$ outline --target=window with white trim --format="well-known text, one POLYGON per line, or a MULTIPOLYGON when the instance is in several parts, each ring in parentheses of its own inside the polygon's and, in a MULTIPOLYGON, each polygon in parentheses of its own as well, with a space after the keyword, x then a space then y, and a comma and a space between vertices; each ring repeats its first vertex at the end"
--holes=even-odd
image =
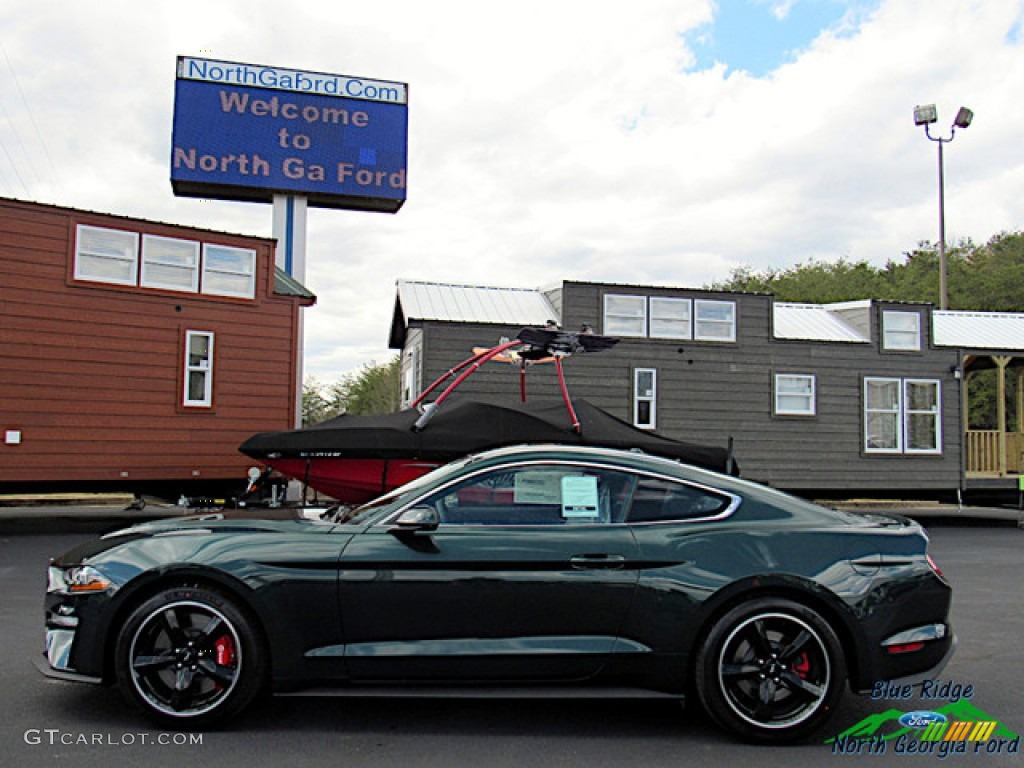
POLYGON ((786 415, 811 416, 816 414, 815 381, 815 375, 793 374, 775 374, 775 415, 786 415))
POLYGON ((76 246, 74 276, 79 280, 127 285, 135 285, 137 280, 138 263, 137 259, 138 241, 138 233, 81 225, 76 227, 76 246))
POLYGON ((692 338, 691 317, 692 302, 688 299, 665 297, 649 297, 650 323, 649 334, 651 338, 663 338, 686 339, 692 338))
POLYGON ((604 299, 604 316, 603 331, 605 335, 620 336, 646 336, 647 330, 647 298, 643 296, 605 294, 604 299))
POLYGON ((736 303, 731 301, 696 299, 694 303, 694 339, 709 341, 736 341, 736 303))
POLYGON ((191 292, 197 292, 199 288, 199 276, 200 244, 195 241, 177 239, 143 234, 142 246, 141 286, 191 292))
POLYGON ((887 311, 882 311, 883 343, 883 349, 888 350, 911 351, 921 351, 921 345, 920 314, 916 312, 898 311, 887 311))
POLYGON ((203 244, 203 266, 202 293, 224 296, 251 298, 254 294, 255 250, 238 248, 220 245, 203 244))
POLYGON ((630 337, 645 337, 657 339, 692 339, 700 341, 731 342, 736 341, 736 303, 732 301, 705 299, 693 299, 664 296, 652 296, 605 294, 603 331, 606 335, 630 337))
POLYGON ((136 232, 77 224, 73 275, 76 280, 220 296, 251 299, 255 297, 256 250, 147 234, 141 236, 136 232))
POLYGON ((908 379, 903 382, 905 421, 905 453, 941 453, 940 386, 940 382, 936 380, 922 380, 908 379))
POLYGON ((941 416, 941 381, 932 380, 873 377, 864 379, 865 439, 865 451, 869 453, 937 454, 942 451, 941 416))
POLYGON ((185 331, 184 388, 183 405, 189 407, 211 407, 213 390, 213 366, 214 336, 213 332, 197 331, 185 331))
POLYGON ((636 368, 634 372, 633 425, 639 428, 656 429, 657 369, 636 368))
POLYGON ((419 376, 419 349, 414 347, 404 352, 401 364, 402 390, 401 408, 408 408, 416 398, 419 392, 418 380, 419 376))

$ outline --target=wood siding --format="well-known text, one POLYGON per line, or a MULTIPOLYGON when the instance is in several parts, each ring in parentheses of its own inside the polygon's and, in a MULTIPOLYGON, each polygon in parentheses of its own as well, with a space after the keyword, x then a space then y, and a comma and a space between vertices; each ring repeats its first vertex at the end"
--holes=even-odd
POLYGON ((127 489, 133 481, 240 479, 251 462, 236 449, 253 432, 293 427, 299 300, 273 294, 273 241, 11 201, 0 201, 0 432, 20 431, 20 445, 0 444, 0 484, 13 483, 123 481, 127 489), (75 233, 78 223, 256 250, 256 293, 252 300, 73 280, 75 233), (185 332, 190 330, 214 333, 212 408, 183 407, 185 332))
MULTIPOLYGON (((566 377, 572 397, 583 398, 625 420, 632 421, 634 368, 657 369, 657 432, 676 439, 724 447, 732 436, 742 476, 795 492, 855 494, 951 493, 961 486, 960 382, 952 375, 958 361, 957 350, 926 348, 919 352, 885 352, 880 349, 879 320, 882 308, 908 309, 906 305, 876 303, 869 309, 872 343, 853 343, 777 340, 772 335, 772 296, 566 282, 562 292, 562 326, 573 330, 588 322, 600 333, 605 293, 735 300, 737 309, 737 340, 733 343, 624 337, 614 349, 596 355, 575 355, 565 362, 566 377), (938 455, 878 454, 864 452, 864 377, 916 378, 941 381, 942 452, 938 455), (817 413, 813 416, 774 416, 774 376, 778 373, 815 375, 817 413)), ((501 336, 514 337, 519 328, 430 322, 414 324, 424 329, 424 384, 469 355, 473 346, 494 345, 501 336)), ((518 397, 518 375, 514 366, 491 364, 467 380, 460 392, 489 398, 518 397)), ((552 366, 532 366, 528 375, 530 397, 559 397, 552 366)), ((926 313, 922 318, 922 330, 931 327, 926 313)))

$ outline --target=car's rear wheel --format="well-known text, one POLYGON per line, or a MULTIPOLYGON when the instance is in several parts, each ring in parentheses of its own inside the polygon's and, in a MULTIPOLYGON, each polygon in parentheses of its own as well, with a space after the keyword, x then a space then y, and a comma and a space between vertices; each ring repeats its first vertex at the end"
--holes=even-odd
POLYGON ((134 609, 119 633, 115 653, 115 671, 119 686, 126 697, 160 723, 181 728, 197 728, 211 725, 237 713, 259 692, 266 675, 266 656, 252 624, 243 611, 228 598, 215 591, 199 587, 177 587, 160 592, 134 609))
POLYGON ((846 668, 840 642, 829 624, 814 610, 790 600, 775 598, 761 598, 737 606, 720 618, 711 629, 698 653, 696 667, 696 681, 699 697, 710 715, 722 726, 745 739, 762 742, 791 741, 805 737, 821 726, 832 713, 841 695, 846 676, 846 668))

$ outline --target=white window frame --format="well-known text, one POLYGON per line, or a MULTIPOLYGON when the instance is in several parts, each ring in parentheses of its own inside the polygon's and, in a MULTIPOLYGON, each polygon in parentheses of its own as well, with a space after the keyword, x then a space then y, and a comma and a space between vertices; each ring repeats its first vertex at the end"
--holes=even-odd
POLYGON ((894 310, 883 310, 882 315, 882 346, 884 350, 893 351, 921 351, 921 315, 917 312, 894 310), (903 327, 908 324, 913 327, 903 327))
POLYGON ((197 292, 199 287, 200 255, 200 245, 198 241, 144 234, 142 240, 141 265, 141 277, 140 284, 144 287, 148 287, 187 292, 197 292), (190 265, 184 265, 171 259, 162 258, 154 253, 159 244, 172 244, 176 246, 187 246, 191 252, 192 260, 190 265), (179 271, 183 274, 187 272, 189 276, 188 285, 162 280, 152 275, 152 267, 164 267, 179 271))
POLYGON ((890 377, 865 377, 863 386, 864 436, 864 449, 866 453, 883 453, 898 454, 903 452, 903 431, 901 427, 902 401, 902 390, 901 379, 890 377), (870 427, 870 418, 871 414, 888 414, 894 422, 893 430, 896 444, 892 446, 871 446, 869 439, 871 434, 870 427), (895 384, 897 393, 896 401, 892 408, 870 408, 869 387, 874 383, 895 384))
POLYGON ((932 455, 941 454, 943 441, 942 436, 941 402, 941 380, 923 379, 908 379, 903 380, 902 392, 904 408, 904 430, 905 434, 904 443, 906 453, 932 455), (911 417, 925 415, 930 416, 934 424, 935 444, 928 448, 917 448, 911 447, 912 426, 911 417), (916 410, 911 409, 911 398, 909 394, 909 388, 916 385, 928 385, 934 387, 934 405, 931 409, 925 410, 920 409, 916 410))
POLYGON ((139 236, 136 232, 79 224, 76 228, 75 258, 74 275, 76 280, 122 285, 136 286, 138 279, 138 256, 139 236), (83 256, 87 258, 105 260, 130 264, 128 277, 123 279, 109 276, 89 273, 85 267, 83 256), (101 233, 105 236, 123 237, 125 241, 125 252, 120 254, 108 250, 83 248, 83 241, 87 241, 90 233, 101 233))
POLYGON ((252 299, 255 295, 256 251, 252 249, 242 248, 213 243, 203 243, 202 274, 202 294, 252 299), (237 254, 243 254, 248 257, 248 269, 243 271, 210 268, 210 249, 215 249, 237 254), (247 278, 247 288, 243 291, 234 291, 211 287, 210 283, 215 275, 225 275, 247 278))
POLYGON ((643 429, 656 429, 657 423, 657 369, 651 368, 635 368, 633 379, 633 426, 643 429), (652 377, 650 391, 641 393, 641 386, 640 382, 641 376, 648 374, 652 377), (641 404, 648 403, 650 419, 643 423, 640 417, 641 404))
POLYGON ((864 452, 874 454, 941 455, 943 443, 942 430, 942 400, 941 381, 936 379, 923 379, 888 377, 864 377, 864 452), (874 447, 869 444, 871 414, 890 414, 895 420, 896 447, 874 447), (932 448, 912 448, 913 416, 928 415, 933 419, 935 442, 932 448), (869 400, 868 389, 871 383, 884 383, 895 384, 897 388, 896 402, 892 408, 877 408, 869 409, 869 400), (909 405, 910 401, 909 390, 910 385, 928 385, 935 389, 935 406, 928 410, 912 410, 909 405))
POLYGON ((724 342, 735 342, 737 321, 736 302, 728 301, 704 299, 695 299, 693 317, 693 336, 694 340, 724 342), (727 307, 729 311, 729 319, 723 319, 716 317, 702 317, 702 314, 722 309, 727 307), (726 329, 726 334, 708 332, 713 328, 726 329))
POLYGON ((693 335, 693 314, 692 303, 691 299, 670 297, 652 296, 649 300, 649 337, 654 338, 679 339, 691 339, 693 335), (678 314, 685 314, 685 318, 674 316, 678 314), (660 312, 661 309, 667 310, 667 314, 660 312))
POLYGON ((402 360, 401 367, 402 390, 401 405, 403 409, 409 407, 419 394, 419 350, 416 346, 406 350, 402 360))
POLYGON ((816 416, 816 375, 780 373, 775 375, 775 386, 774 411, 775 415, 800 416, 816 416), (798 382, 803 385, 809 384, 809 391, 786 391, 786 384, 798 382), (805 401, 804 407, 794 407, 794 401, 805 401), (787 404, 783 405, 784 398, 787 404))
POLYGON ((183 402, 184 407, 212 407, 213 397, 214 349, 215 333, 207 331, 186 330, 185 335, 184 353, 183 402), (203 337, 207 338, 207 351, 206 358, 195 364, 191 359, 192 340, 203 337), (201 399, 192 398, 190 386, 192 375, 202 373, 204 377, 204 393, 201 399))
POLYGON ((604 305, 603 330, 604 335, 636 337, 647 337, 647 297, 642 295, 604 294, 604 305), (616 304, 631 304, 634 308, 629 311, 624 311, 621 307, 612 307, 616 304))

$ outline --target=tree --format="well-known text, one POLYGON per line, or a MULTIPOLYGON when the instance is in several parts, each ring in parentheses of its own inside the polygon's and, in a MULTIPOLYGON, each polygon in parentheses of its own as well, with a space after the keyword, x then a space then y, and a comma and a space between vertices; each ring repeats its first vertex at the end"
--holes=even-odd
POLYGON ((331 404, 324 393, 324 386, 316 377, 311 375, 305 378, 303 383, 302 404, 302 426, 307 426, 319 423, 335 415, 332 410, 331 404))
POLYGON ((842 259, 835 262, 814 260, 783 270, 768 269, 761 272, 755 272, 746 267, 734 269, 728 280, 711 285, 712 289, 748 291, 774 294, 779 301, 810 303, 830 303, 877 296, 883 282, 880 271, 864 262, 852 262, 842 259))
POLYGON ((341 381, 325 386, 314 376, 307 377, 304 383, 303 396, 303 426, 310 426, 345 413, 365 415, 391 413, 400 409, 400 359, 397 355, 385 364, 370 362, 354 373, 346 375, 341 381))
POLYGON ((331 388, 332 401, 340 412, 363 415, 368 414, 384 414, 399 411, 401 403, 400 378, 400 358, 396 355, 387 363, 379 364, 372 362, 363 366, 358 372, 348 375, 340 382, 331 388))
MULTIPOLYGON (((923 241, 912 251, 904 253, 902 259, 889 261, 880 269, 864 261, 854 262, 843 259, 832 262, 813 260, 784 270, 770 269, 755 271, 748 267, 735 268, 727 280, 712 284, 712 289, 772 293, 780 301, 816 303, 827 303, 869 298, 939 303, 939 261, 937 244, 923 241)), ((991 238, 986 244, 979 246, 967 238, 947 249, 947 265, 950 309, 1015 312, 1024 311, 1024 232, 1005 232, 991 238)))

